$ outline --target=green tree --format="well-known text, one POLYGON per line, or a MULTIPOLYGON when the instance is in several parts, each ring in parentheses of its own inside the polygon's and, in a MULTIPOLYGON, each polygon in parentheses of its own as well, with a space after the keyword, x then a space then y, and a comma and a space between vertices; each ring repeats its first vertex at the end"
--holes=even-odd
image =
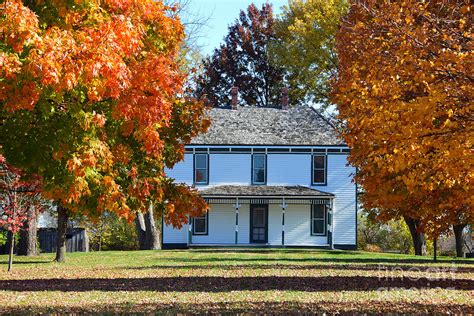
POLYGON ((291 88, 289 92, 291 101, 301 103, 317 103, 325 107, 329 105, 330 80, 336 76, 338 63, 335 48, 335 37, 341 17, 347 12, 348 4, 346 0, 289 0, 288 6, 283 7, 283 12, 276 21, 276 37, 271 46, 272 63, 285 68, 285 79, 291 88))
POLYGON ((90 248, 97 251, 108 250, 134 250, 138 249, 136 230, 133 224, 118 216, 114 213, 104 212, 97 222, 93 223, 87 220, 84 223, 86 227, 90 242, 90 248))
POLYGON ((358 227, 358 247, 362 249, 369 249, 373 246, 378 249, 386 251, 396 251, 403 254, 409 254, 415 252, 412 244, 411 235, 407 225, 402 219, 393 219, 387 222, 381 222, 371 217, 369 212, 364 211, 359 214, 358 227))

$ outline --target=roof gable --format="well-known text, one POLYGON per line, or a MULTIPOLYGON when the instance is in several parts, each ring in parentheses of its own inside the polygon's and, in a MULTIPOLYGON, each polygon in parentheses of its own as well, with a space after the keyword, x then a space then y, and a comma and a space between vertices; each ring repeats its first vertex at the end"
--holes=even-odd
POLYGON ((273 108, 249 107, 238 107, 234 110, 227 108, 213 108, 208 111, 211 121, 211 125, 207 133, 199 135, 192 140, 191 144, 220 145, 344 145, 343 140, 338 135, 334 128, 314 110, 307 106, 300 106, 284 110, 273 108))

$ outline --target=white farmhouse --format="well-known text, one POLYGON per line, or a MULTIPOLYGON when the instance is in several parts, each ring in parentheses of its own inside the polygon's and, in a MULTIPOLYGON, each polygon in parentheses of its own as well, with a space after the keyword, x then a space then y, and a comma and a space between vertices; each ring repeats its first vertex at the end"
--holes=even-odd
POLYGON ((185 159, 166 172, 174 180, 196 186, 210 207, 206 215, 191 220, 189 224, 177 230, 171 226, 163 226, 163 247, 170 248, 197 246, 293 246, 356 249, 356 187, 352 180, 356 170, 347 163, 348 148, 329 124, 310 107, 298 107, 287 109, 245 107, 235 106, 228 108, 216 108, 209 110, 212 123, 208 132, 194 139, 186 148, 185 159))

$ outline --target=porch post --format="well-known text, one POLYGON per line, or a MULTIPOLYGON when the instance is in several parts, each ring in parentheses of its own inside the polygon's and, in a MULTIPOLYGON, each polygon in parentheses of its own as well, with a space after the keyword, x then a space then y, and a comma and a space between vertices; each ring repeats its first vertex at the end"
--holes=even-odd
POLYGON ((284 197, 283 197, 281 206, 282 210, 282 233, 281 231, 282 246, 286 245, 285 244, 285 210, 287 206, 286 202, 284 197))
POLYGON ((239 202, 239 198, 237 196, 235 205, 235 244, 238 244, 238 235, 239 217, 239 210, 240 206, 239 202))
POLYGON ((328 228, 327 226, 328 232, 328 243, 331 249, 334 249, 333 235, 334 219, 334 215, 335 205, 333 197, 332 199, 331 197, 328 209, 328 224, 327 222, 328 228))
POLYGON ((188 245, 189 247, 192 243, 192 227, 193 221, 192 223, 192 218, 189 218, 188 225, 188 245))

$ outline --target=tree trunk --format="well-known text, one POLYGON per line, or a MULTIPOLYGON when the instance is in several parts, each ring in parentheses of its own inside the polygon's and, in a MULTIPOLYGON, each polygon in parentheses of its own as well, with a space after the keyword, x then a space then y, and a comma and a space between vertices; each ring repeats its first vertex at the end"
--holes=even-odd
POLYGON ((57 239, 57 244, 56 255, 55 262, 65 262, 66 250, 66 237, 67 227, 69 216, 68 210, 60 205, 59 204, 57 208, 58 212, 58 216, 57 239))
POLYGON ((163 215, 161 212, 157 214, 155 214, 155 222, 157 231, 158 241, 158 245, 159 245, 157 249, 161 250, 162 248, 162 238, 163 220, 163 215))
POLYGON ((406 223, 409 228, 412 237, 414 249, 415 251, 415 255, 421 256, 425 256, 426 254, 426 242, 424 234, 418 231, 419 225, 419 221, 411 218, 405 217, 404 218, 406 223))
POLYGON ((28 211, 28 218, 20 232, 20 238, 18 248, 18 255, 31 256, 38 256, 37 243, 37 216, 35 207, 30 207, 28 211))
POLYGON ((104 216, 102 216, 100 222, 100 227, 98 231, 98 250, 99 252, 102 251, 102 243, 104 231, 105 221, 106 220, 104 216))
POLYGON ((146 231, 145 220, 143 215, 141 212, 138 212, 135 219, 135 223, 137 234, 139 245, 139 249, 141 250, 145 250, 146 248, 146 231))
POLYGON ((15 243, 15 237, 13 233, 14 232, 9 231, 8 234, 9 255, 8 266, 8 270, 9 272, 12 270, 13 258, 14 249, 15 243))
POLYGON ((458 225, 453 225, 453 231, 455 236, 456 250, 456 256, 458 257, 462 257, 464 256, 463 249, 463 231, 466 226, 466 224, 460 224, 458 225))
POLYGON ((148 211, 145 215, 146 237, 146 249, 149 250, 157 250, 161 249, 161 230, 158 229, 156 224, 155 221, 153 209, 153 205, 149 205, 148 211))
POLYGON ((435 238, 433 242, 433 258, 434 262, 437 262, 437 242, 438 238, 435 238))

